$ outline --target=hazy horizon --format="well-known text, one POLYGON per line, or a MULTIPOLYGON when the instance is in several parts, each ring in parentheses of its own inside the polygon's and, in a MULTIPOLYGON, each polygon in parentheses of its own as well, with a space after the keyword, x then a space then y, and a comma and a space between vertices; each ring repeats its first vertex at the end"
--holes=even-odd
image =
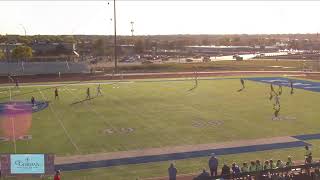
MULTIPOLYGON (((297 1, 293 2, 285 1, 227 1, 225 2, 219 1, 117 1, 117 35, 131 35, 131 26, 130 22, 134 20, 134 35, 233 35, 246 34, 251 35, 274 34, 316 34, 320 29, 320 25, 317 21, 320 14, 318 10, 320 6, 320 2, 314 1, 297 1)), ((0 23, 1 25, 0 34, 24 35, 24 27, 27 35, 113 35, 113 1, 0 1, 0 23)))

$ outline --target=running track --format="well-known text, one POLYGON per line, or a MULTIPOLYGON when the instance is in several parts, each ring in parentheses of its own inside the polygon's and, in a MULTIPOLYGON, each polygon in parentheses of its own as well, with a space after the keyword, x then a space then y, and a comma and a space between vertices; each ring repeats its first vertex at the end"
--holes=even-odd
POLYGON ((110 153, 74 156, 66 157, 56 157, 56 164, 55 168, 65 171, 70 171, 97 168, 116 166, 123 165, 136 164, 156 162, 174 160, 178 160, 192 158, 205 157, 213 153, 217 155, 225 155, 245 153, 255 152, 280 149, 303 147, 310 144, 303 141, 307 140, 320 139, 320 134, 305 134, 307 135, 302 135, 264 139, 250 140, 246 141, 230 142, 218 144, 213 144, 210 148, 210 144, 202 145, 196 145, 181 147, 177 147, 161 148, 145 150, 110 153), (197 148, 200 150, 193 150, 197 148), (172 152, 178 150, 178 152, 172 152))

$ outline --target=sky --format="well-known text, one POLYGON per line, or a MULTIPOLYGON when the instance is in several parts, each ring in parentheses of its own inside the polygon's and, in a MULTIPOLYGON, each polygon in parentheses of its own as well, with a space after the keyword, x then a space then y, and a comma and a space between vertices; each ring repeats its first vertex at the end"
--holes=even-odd
MULTIPOLYGON (((208 1, 184 0, 174 1, 145 1, 119 0, 116 2, 117 14, 117 34, 124 35, 131 35, 131 21, 134 21, 134 35, 153 35, 176 34, 268 34, 291 33, 315 33, 320 32, 320 22, 318 18, 320 17, 320 1, 208 1)), ((45 34, 49 34, 53 35, 62 34, 110 35, 114 33, 113 18, 113 0, 105 1, 83 1, 0 1, 0 34, 18 34, 23 35, 25 27, 27 35, 45 34)))

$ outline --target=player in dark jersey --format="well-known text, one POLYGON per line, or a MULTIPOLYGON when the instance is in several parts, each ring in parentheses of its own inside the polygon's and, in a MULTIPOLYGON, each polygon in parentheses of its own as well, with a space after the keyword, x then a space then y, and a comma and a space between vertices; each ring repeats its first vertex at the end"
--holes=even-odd
POLYGON ((15 79, 15 87, 18 88, 19 88, 19 83, 17 79, 15 79))
POLYGON ((273 92, 270 92, 269 100, 271 101, 273 97, 273 92))
POLYGON ((274 90, 273 84, 271 82, 270 87, 270 91, 271 89, 269 98, 270 102, 273 98, 273 97, 278 95, 274 90))
POLYGON ((271 92, 275 92, 274 89, 272 82, 270 85, 271 91, 271 92))
POLYGON ((240 82, 242 86, 242 88, 237 91, 239 92, 241 91, 244 90, 245 86, 245 83, 243 79, 241 77, 240 82))
POLYGON ((33 107, 35 104, 35 99, 33 95, 31 98, 31 103, 33 107))
POLYGON ((278 93, 279 97, 282 93, 282 87, 283 86, 279 85, 278 93))
POLYGON ((290 85, 291 89, 290 94, 292 95, 294 93, 293 84, 292 80, 290 80, 290 85))
POLYGON ((87 88, 86 95, 87 93, 86 99, 90 99, 91 98, 90 93, 90 88, 87 88))
POLYGON ((58 90, 56 87, 54 92, 55 96, 55 99, 59 99, 59 95, 58 90))
POLYGON ((240 81, 242 86, 242 89, 246 88, 245 87, 245 83, 243 79, 241 77, 240 81))

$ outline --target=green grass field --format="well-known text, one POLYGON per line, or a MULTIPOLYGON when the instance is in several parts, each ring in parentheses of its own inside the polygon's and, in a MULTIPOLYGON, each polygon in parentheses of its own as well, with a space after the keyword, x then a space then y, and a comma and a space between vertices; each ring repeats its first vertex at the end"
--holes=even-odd
MULTIPOLYGON (((240 87, 239 79, 222 79, 218 80, 199 80, 199 86, 192 91, 188 90, 194 86, 194 81, 169 81, 149 82, 139 81, 111 84, 101 84, 103 96, 97 97, 89 101, 72 105, 70 104, 84 99, 86 95, 86 88, 91 87, 91 94, 95 96, 97 85, 90 84, 64 86, 59 88, 60 100, 54 100, 54 91, 45 86, 22 87, 18 90, 13 89, 0 93, 1 102, 10 101, 10 91, 12 101, 29 101, 32 95, 38 100, 50 100, 50 107, 42 111, 33 114, 32 127, 29 133, 33 136, 31 141, 17 141, 17 153, 54 153, 60 156, 105 152, 122 151, 147 148, 193 144, 211 143, 229 141, 314 133, 318 132, 318 120, 320 116, 317 103, 320 99, 319 93, 297 89, 294 95, 290 95, 289 88, 283 87, 284 92, 281 98, 281 109, 280 116, 289 118, 286 120, 272 121, 273 114, 272 103, 268 100, 270 90, 269 85, 246 80, 246 89, 241 92, 236 92, 240 87), (128 128, 132 129, 132 132, 127 132, 128 128), (79 150, 74 147, 75 143, 79 150)), ((125 179, 129 177, 139 177, 162 176, 166 175, 167 162, 125 166, 64 173, 69 178, 81 179, 83 176, 96 174, 98 180, 107 177, 115 177, 112 179, 125 179)), ((302 151, 298 149, 289 149, 276 151, 223 156, 224 161, 242 160, 255 157, 261 158, 285 156, 289 153, 298 156, 302 151)), ((177 162, 183 173, 196 172, 206 165, 206 158, 183 160, 177 162)), ((14 153, 13 142, 0 143, 0 153, 14 153)), ((319 141, 311 142, 320 145, 319 141)))

